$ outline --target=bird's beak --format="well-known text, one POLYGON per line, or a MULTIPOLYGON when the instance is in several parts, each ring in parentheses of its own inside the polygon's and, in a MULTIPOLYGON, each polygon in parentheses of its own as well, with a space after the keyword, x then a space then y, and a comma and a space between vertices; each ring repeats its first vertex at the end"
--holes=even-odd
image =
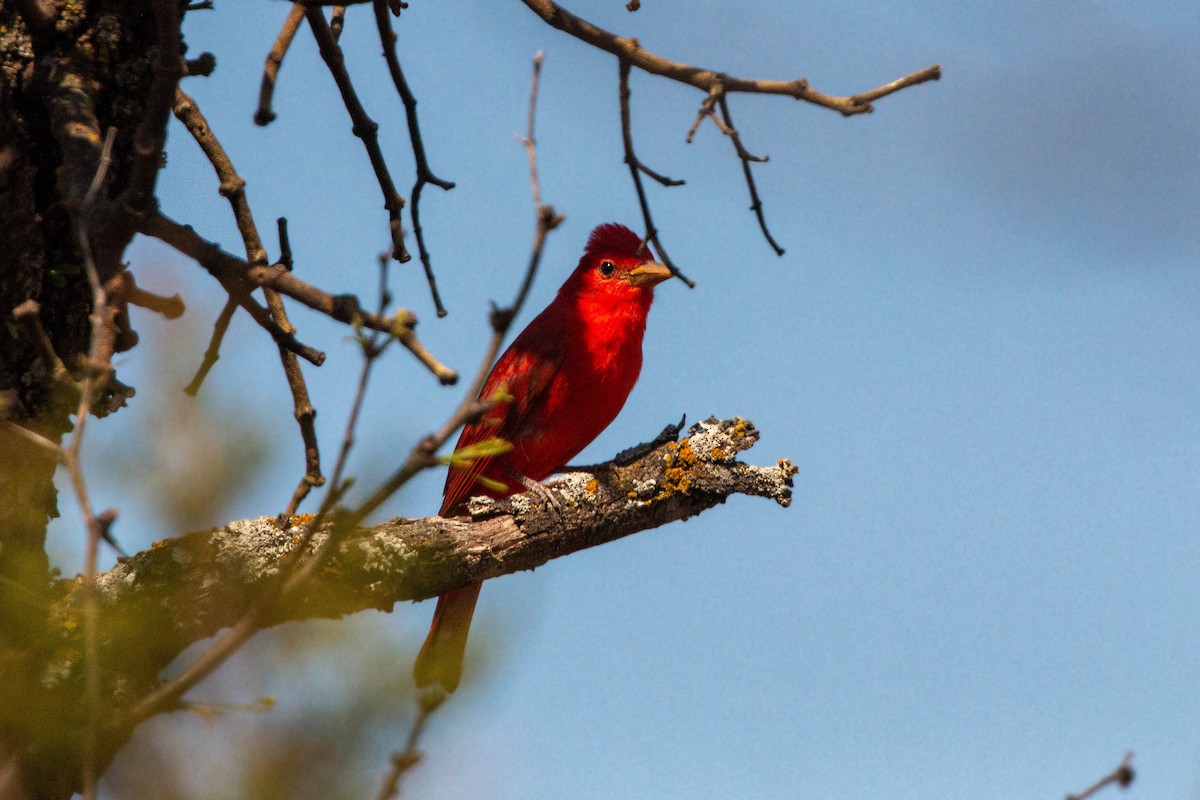
POLYGON ((662 264, 648 260, 626 273, 626 279, 632 286, 650 288, 672 277, 672 272, 662 264))

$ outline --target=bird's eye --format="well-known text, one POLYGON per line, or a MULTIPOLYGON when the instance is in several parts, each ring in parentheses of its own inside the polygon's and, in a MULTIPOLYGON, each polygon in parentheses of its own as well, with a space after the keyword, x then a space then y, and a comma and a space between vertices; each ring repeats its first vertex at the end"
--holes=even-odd
POLYGON ((604 260, 599 266, 600 273, 605 277, 609 277, 615 272, 615 266, 613 262, 609 260, 604 260))

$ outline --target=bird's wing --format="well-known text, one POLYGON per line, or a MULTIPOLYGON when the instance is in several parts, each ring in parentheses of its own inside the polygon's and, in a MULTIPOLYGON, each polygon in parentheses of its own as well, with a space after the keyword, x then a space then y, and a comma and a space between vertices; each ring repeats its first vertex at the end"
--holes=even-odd
MULTIPOLYGON (((500 358, 490 374, 481 393, 480 398, 489 398, 501 392, 511 398, 494 406, 478 421, 465 427, 455 448, 456 452, 493 438, 500 439, 514 445, 532 410, 538 406, 540 398, 559 372, 564 359, 561 343, 553 337, 527 336, 523 334, 500 358)), ((514 480, 505 467, 509 459, 493 453, 477 455, 460 463, 452 464, 446 481, 440 514, 444 516, 453 513, 458 505, 471 496, 484 495, 504 497, 522 490, 513 486, 514 480), (505 484, 504 489, 488 484, 489 481, 505 484)))

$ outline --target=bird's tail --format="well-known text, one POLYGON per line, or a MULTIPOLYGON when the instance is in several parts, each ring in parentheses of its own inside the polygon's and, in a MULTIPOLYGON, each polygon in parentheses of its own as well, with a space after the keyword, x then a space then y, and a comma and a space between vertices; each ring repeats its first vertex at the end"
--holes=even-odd
POLYGON ((461 676, 465 647, 473 613, 482 584, 478 582, 439 596, 430 630, 414 665, 413 675, 417 686, 422 687, 438 682, 448 692, 453 692, 458 686, 461 676))

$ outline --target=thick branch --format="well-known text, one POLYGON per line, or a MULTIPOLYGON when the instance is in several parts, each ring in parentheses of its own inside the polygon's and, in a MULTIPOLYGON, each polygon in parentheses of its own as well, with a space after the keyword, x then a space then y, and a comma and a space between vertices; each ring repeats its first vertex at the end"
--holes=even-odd
MULTIPOLYGON (((529 494, 498 501, 481 498, 472 502, 472 518, 393 519, 377 526, 342 532, 327 567, 262 613, 260 628, 291 620, 341 616, 366 609, 390 610, 397 601, 426 599, 466 584, 540 566, 551 559, 699 514, 737 493, 769 498, 787 507, 795 468, 786 460, 767 468, 736 462, 736 453, 752 446, 759 434, 748 420, 711 420, 694 426, 684 441, 665 440, 629 463, 609 462, 588 473, 569 473, 548 484, 560 503, 557 510, 529 494)), ((102 659, 116 686, 145 686, 185 647, 235 622, 260 593, 267 590, 305 530, 303 518, 292 518, 293 527, 280 531, 274 519, 261 517, 161 542, 95 579, 102 608, 102 659)), ((76 585, 52 611, 62 635, 60 663, 46 673, 68 677, 80 668, 73 620, 82 610, 83 591, 76 585)), ((319 549, 327 534, 320 532, 311 540, 311 549, 319 549)))

